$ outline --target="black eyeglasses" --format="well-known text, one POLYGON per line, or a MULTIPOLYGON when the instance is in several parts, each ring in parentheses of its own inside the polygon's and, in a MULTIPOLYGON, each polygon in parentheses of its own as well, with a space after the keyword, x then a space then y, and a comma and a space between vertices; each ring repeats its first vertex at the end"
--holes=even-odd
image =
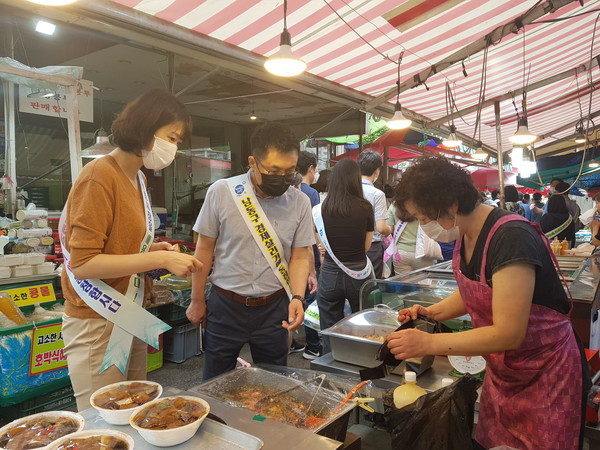
POLYGON ((255 160, 259 166, 260 165, 265 171, 267 176, 268 175, 275 175, 282 176, 285 178, 286 182, 290 182, 291 183, 294 179, 296 177, 297 171, 296 167, 289 169, 285 171, 278 171, 268 170, 256 157, 255 160))

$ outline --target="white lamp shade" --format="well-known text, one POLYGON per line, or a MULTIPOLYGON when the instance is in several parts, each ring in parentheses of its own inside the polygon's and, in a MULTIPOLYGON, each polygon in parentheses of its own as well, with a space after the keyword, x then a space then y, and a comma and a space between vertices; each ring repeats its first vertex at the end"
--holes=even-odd
POLYGON ((513 147, 512 151, 510 155, 512 163, 512 165, 516 167, 520 167, 523 162, 523 148, 521 147, 513 147))
POLYGON ((393 130, 396 130, 408 128, 412 123, 412 121, 404 116, 401 109, 396 109, 396 110, 391 120, 387 122, 387 127, 393 130))
POLYGON ((442 142, 444 146, 450 148, 454 148, 459 146, 462 144, 462 140, 458 139, 458 138, 455 132, 451 132, 448 138, 446 139, 442 142))
POLYGON ((106 155, 116 148, 115 146, 111 144, 109 138, 104 130, 100 130, 96 138, 96 143, 86 149, 82 150, 81 154, 82 158, 98 158, 106 155))
POLYGON ((508 139, 514 144, 521 145, 525 145, 529 144, 533 142, 537 139, 537 136, 529 132, 528 127, 527 119, 519 119, 517 131, 508 139))
POLYGON ((482 148, 477 148, 475 152, 476 153, 470 154, 471 158, 478 160, 483 160, 487 158, 488 156, 489 155, 485 152, 484 152, 482 148))
POLYGON ((282 44, 279 50, 265 61, 264 66, 267 71, 275 75, 285 77, 295 76, 298 75, 306 70, 306 63, 293 55, 290 45, 282 44))

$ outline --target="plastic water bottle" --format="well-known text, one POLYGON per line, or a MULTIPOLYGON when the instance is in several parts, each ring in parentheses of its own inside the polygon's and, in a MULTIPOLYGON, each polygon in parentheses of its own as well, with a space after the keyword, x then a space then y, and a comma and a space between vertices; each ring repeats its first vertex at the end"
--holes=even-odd
POLYGON ((405 383, 394 390, 393 397, 395 407, 399 409, 413 403, 420 397, 426 394, 427 392, 416 384, 416 373, 411 371, 406 371, 404 375, 405 383))

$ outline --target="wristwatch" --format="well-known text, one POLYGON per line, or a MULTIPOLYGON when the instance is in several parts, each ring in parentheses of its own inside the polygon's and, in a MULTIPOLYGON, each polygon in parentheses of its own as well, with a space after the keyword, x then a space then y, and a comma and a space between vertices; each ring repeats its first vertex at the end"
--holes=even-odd
POLYGON ((303 304, 304 302, 304 297, 300 295, 297 294, 292 296, 291 300, 297 299, 301 301, 303 304))

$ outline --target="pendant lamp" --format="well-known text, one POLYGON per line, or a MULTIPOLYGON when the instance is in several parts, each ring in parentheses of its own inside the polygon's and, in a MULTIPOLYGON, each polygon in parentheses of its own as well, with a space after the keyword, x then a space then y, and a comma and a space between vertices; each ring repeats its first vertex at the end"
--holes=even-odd
POLYGON ((529 132, 528 127, 528 123, 527 118, 523 117, 519 119, 517 131, 508 139, 514 144, 521 145, 525 145, 530 144, 536 140, 537 136, 529 132))
POLYGON ((110 143, 110 140, 106 132, 102 127, 97 132, 95 144, 82 150, 81 155, 82 158, 98 158, 106 155, 116 148, 115 146, 110 143))
POLYGON ((284 0, 284 29, 280 36, 280 46, 279 50, 265 61, 264 66, 267 71, 277 76, 288 77, 299 75, 306 70, 306 63, 300 59, 294 56, 291 46, 291 36, 287 29, 287 0, 284 0))
POLYGON ((398 69, 396 85, 397 85, 397 97, 395 107, 395 111, 393 116, 391 120, 386 123, 387 127, 393 130, 396 130, 408 128, 412 123, 412 121, 404 116, 401 105, 399 101, 400 89, 400 71, 401 63, 404 52, 402 52, 398 59, 397 67, 398 69))
POLYGON ((50 6, 62 6, 76 2, 78 0, 26 0, 30 2, 41 5, 50 6))
POLYGON ((448 148, 454 148, 459 146, 462 144, 462 140, 459 139, 456 134, 456 129, 454 125, 450 125, 450 134, 448 138, 443 141, 443 145, 448 148))

